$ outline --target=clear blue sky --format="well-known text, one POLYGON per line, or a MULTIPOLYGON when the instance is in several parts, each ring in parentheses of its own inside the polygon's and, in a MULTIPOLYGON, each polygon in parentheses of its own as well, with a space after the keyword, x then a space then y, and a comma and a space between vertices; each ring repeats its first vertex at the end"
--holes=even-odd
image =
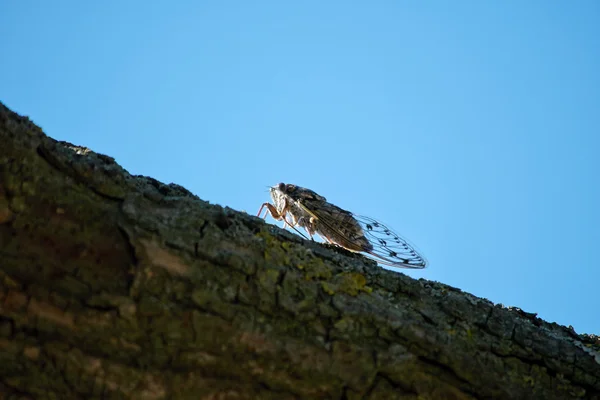
POLYGON ((416 244, 431 262, 427 270, 406 272, 412 276, 436 280, 503 304, 517 306, 551 321, 574 326, 578 332, 600 333, 599 295, 600 203, 600 1, 556 1, 354 1, 252 2, 146 1, 7 1, 0 4, 0 100, 17 112, 28 115, 52 137, 82 145, 112 156, 130 172, 180 184, 208 201, 253 213, 269 198, 265 187, 282 181, 311 188, 345 209, 380 219, 416 244))

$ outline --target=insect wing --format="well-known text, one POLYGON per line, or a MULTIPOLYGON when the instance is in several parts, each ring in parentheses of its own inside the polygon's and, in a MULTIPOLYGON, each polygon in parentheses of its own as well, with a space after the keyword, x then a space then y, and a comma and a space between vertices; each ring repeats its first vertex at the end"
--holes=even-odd
POLYGON ((360 226, 351 213, 327 202, 298 201, 298 205, 311 217, 311 225, 316 232, 328 241, 355 252, 365 252, 371 250, 372 247, 365 237, 360 226))
POLYGON ((329 203, 325 203, 319 207, 307 202, 297 201, 301 208, 318 221, 318 232, 339 245, 349 250, 363 252, 379 263, 394 268, 424 269, 428 262, 408 241, 378 221, 372 218, 353 214, 329 203))
POLYGON ((370 256, 381 264, 395 268, 401 268, 422 269, 427 266, 427 260, 416 249, 416 248, 405 239, 378 221, 372 218, 353 214, 354 217, 363 229, 364 235, 373 247, 371 251, 366 251, 370 256))

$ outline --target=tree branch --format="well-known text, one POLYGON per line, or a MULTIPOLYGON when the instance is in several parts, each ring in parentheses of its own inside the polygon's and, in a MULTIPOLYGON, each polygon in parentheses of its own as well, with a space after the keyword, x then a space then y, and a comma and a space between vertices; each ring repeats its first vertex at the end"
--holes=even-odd
POLYGON ((0 398, 84 398, 121 397, 143 399, 185 398, 262 399, 323 398, 350 399, 416 398, 431 399, 553 399, 600 398, 600 343, 596 336, 578 335, 571 329, 542 321, 534 315, 492 303, 448 286, 383 270, 363 257, 306 240, 246 214, 203 201, 176 184, 165 185, 149 177, 132 176, 111 158, 71 144, 47 138, 37 126, 0 105, 0 398))

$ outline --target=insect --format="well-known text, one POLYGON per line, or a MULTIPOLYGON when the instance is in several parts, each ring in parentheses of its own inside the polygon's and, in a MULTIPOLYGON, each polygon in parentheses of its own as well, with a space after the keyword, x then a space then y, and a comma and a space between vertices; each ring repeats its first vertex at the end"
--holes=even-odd
POLYGON ((375 219, 354 214, 331 203, 327 202, 326 198, 309 189, 291 184, 280 183, 269 189, 273 204, 267 202, 262 204, 258 213, 259 218, 266 206, 265 218, 270 213, 273 218, 284 222, 284 229, 287 225, 303 236, 295 227, 303 227, 312 239, 315 233, 331 244, 337 245, 353 252, 361 252, 383 265, 395 268, 404 268, 421 269, 426 267, 428 261, 415 250, 413 246, 400 236, 375 219))

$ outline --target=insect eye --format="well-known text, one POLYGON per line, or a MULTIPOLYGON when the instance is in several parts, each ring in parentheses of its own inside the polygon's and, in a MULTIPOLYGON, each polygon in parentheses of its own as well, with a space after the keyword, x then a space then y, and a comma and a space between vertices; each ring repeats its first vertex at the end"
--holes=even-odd
POLYGON ((283 183, 279 183, 278 185, 278 189, 282 192, 285 192, 285 187, 287 186, 283 183))

